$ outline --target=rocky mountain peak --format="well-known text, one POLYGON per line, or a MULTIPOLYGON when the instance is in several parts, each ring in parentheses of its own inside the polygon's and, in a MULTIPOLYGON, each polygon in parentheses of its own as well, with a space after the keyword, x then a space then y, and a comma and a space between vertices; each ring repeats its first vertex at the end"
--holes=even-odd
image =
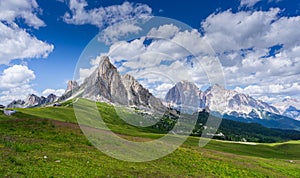
POLYGON ((176 107, 182 105, 195 107, 197 107, 203 104, 200 103, 200 96, 202 96, 204 95, 201 95, 201 91, 199 89, 194 83, 187 81, 183 81, 176 83, 176 85, 168 91, 168 92, 165 97, 165 101, 171 105, 171 106, 176 107))
POLYGON ((30 94, 26 99, 24 105, 27 106, 37 106, 42 104, 45 103, 46 98, 44 97, 38 97, 38 96, 34 94, 30 94))
POLYGON ((102 56, 99 65, 93 73, 88 77, 84 81, 81 87, 84 89, 83 93, 83 97, 94 100, 99 101, 109 102, 124 105, 134 106, 147 109, 159 109, 164 107, 161 101, 153 96, 149 91, 145 88, 132 76, 128 74, 121 76, 118 71, 116 67, 112 64, 107 56, 102 56))
POLYGON ((46 103, 51 103, 57 101, 58 97, 57 96, 53 94, 49 94, 46 99, 47 99, 46 103))
MULTIPOLYGON (((222 93, 226 91, 226 89, 218 84, 214 84, 211 86, 206 90, 205 89, 205 93, 222 93)), ((235 92, 235 93, 237 92, 233 91, 231 92, 235 92)))
POLYGON ((280 113, 281 114, 288 117, 293 118, 297 119, 295 120, 300 120, 300 103, 297 99, 293 98, 286 98, 279 102, 275 103, 274 106, 279 109, 280 113))
POLYGON ((66 93, 71 91, 75 89, 76 88, 78 88, 78 83, 76 81, 70 80, 68 82, 67 88, 65 92, 66 93))
POLYGON ((230 115, 233 114, 239 117, 250 117, 254 116, 258 118, 262 118, 263 113, 268 112, 276 114, 279 114, 278 110, 274 107, 269 105, 266 103, 259 100, 255 100, 255 99, 245 94, 239 93, 232 90, 228 90, 221 86, 216 84, 211 86, 204 92, 200 91, 195 84, 185 81, 177 83, 174 87, 170 89, 165 98, 166 102, 170 102, 178 105, 184 102, 188 99, 190 103, 189 104, 197 102, 190 97, 185 98, 184 91, 194 91, 191 93, 199 93, 198 98, 199 108, 206 109, 222 114, 226 114, 230 115))
POLYGON ((117 69, 110 61, 109 57, 107 56, 102 56, 98 66, 98 71, 102 74, 106 73, 108 70, 112 70, 117 71, 117 69))
POLYGON ((84 89, 83 97, 94 100, 99 101, 107 101, 120 104, 127 105, 128 101, 127 100, 127 92, 122 82, 121 75, 120 77, 119 73, 116 68, 112 65, 107 56, 102 56, 98 67, 90 76, 85 79, 82 85, 84 89))

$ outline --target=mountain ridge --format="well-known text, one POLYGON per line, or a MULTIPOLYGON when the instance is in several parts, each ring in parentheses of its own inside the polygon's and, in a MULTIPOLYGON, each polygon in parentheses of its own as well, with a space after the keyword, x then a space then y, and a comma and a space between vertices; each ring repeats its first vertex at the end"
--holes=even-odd
POLYGON ((293 107, 288 107, 286 110, 278 109, 274 106, 245 94, 232 90, 228 90, 223 87, 216 84, 203 91, 198 88, 194 82, 184 81, 179 82, 167 92, 165 99, 166 105, 164 105, 162 101, 150 93, 148 89, 144 87, 132 76, 128 74, 122 75, 118 72, 118 70, 110 61, 109 56, 102 56, 98 66, 92 73, 92 74, 85 79, 80 86, 76 81, 69 81, 65 92, 62 96, 58 97, 52 94, 46 97, 39 97, 35 95, 29 95, 25 101, 19 100, 15 100, 7 106, 12 107, 36 107, 44 105, 48 103, 56 102, 60 102, 77 97, 81 97, 92 100, 97 101, 123 105, 131 107, 137 107, 144 110, 157 110, 161 111, 170 106, 185 104, 187 106, 191 106, 194 108, 204 109, 214 114, 221 116, 225 116, 229 118, 233 117, 236 119, 244 118, 248 122, 250 120, 264 119, 269 120, 273 118, 278 118, 283 114, 282 118, 295 116, 300 117, 300 109, 293 107))

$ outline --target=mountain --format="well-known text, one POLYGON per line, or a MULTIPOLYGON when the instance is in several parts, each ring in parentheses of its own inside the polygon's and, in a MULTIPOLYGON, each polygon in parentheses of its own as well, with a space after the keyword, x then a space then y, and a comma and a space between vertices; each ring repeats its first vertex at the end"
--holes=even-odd
POLYGON ((243 94, 232 90, 227 90, 224 88, 216 84, 211 87, 210 87, 205 91, 206 105, 209 109, 209 110, 218 112, 223 115, 224 114, 232 115, 237 117, 260 118, 262 118, 261 119, 265 117, 266 112, 268 112, 276 114, 280 114, 278 110, 274 107, 262 101, 254 99, 248 95, 243 94))
POLYGON ((52 94, 51 94, 46 97, 42 96, 40 97, 34 94, 29 94, 25 100, 15 100, 9 104, 8 103, 7 108, 24 108, 37 107, 39 106, 48 104, 57 101, 58 97, 56 95, 52 94))
POLYGON ((25 101, 23 100, 22 100, 18 99, 20 100, 15 100, 10 103, 5 107, 7 108, 23 108, 24 106, 25 101))
POLYGON ((167 92, 165 99, 166 102, 171 105, 179 105, 183 103, 189 104, 194 103, 199 103, 199 108, 205 108, 211 111, 216 112, 222 115, 226 114, 231 115, 236 117, 255 118, 264 118, 266 113, 280 114, 278 110, 274 107, 262 101, 253 98, 249 96, 232 90, 228 90, 216 84, 210 87, 205 91, 203 92, 194 84, 187 81, 183 81, 178 83, 172 88, 167 92), (190 94, 185 95, 186 91, 190 94))
POLYGON ((70 80, 69 79, 67 87, 64 94, 57 99, 59 101, 64 101, 68 99, 72 99, 74 97, 78 95, 76 94, 80 94, 82 93, 78 93, 78 92, 80 88, 80 87, 76 81, 70 80))
POLYGON ((147 110, 150 109, 158 110, 162 110, 166 107, 162 104, 161 100, 155 97, 150 93, 148 89, 144 88, 134 77, 128 74, 124 75, 125 76, 120 75, 116 67, 112 64, 107 56, 102 56, 98 66, 92 74, 84 80, 84 82, 80 85, 78 90, 81 92, 82 97, 96 101, 100 101, 118 104, 128 106, 132 106, 147 110))
MULTIPOLYGON (((232 90, 228 90, 218 85, 213 85, 203 92, 198 89, 195 84, 190 82, 184 81, 178 83, 172 88, 167 92, 165 99, 168 105, 176 109, 178 104, 179 105, 182 103, 197 103, 196 99, 199 99, 199 109, 204 109, 212 114, 212 115, 240 122, 253 123, 258 123, 266 127, 273 128, 287 129, 300 130, 300 122, 294 119, 281 115, 281 112, 276 108, 262 101, 255 99, 248 95, 243 94, 232 90), (182 94, 185 91, 189 91, 194 94, 188 97, 182 94)), ((289 107, 290 111, 295 112, 295 108, 289 107)))
POLYGON ((68 83, 65 93, 67 93, 79 87, 78 83, 76 81, 70 80, 69 79, 68 83))
POLYGON ((105 57, 102 57, 98 67, 97 68, 90 76, 86 78, 80 88, 84 87, 83 97, 86 98, 98 101, 103 101, 121 104, 122 105, 127 105, 128 103, 128 96, 127 91, 123 83, 120 75, 115 66, 113 66, 110 62, 108 56, 103 56, 105 57))
POLYGON ((287 98, 279 102, 274 104, 275 107, 279 109, 280 113, 285 116, 296 119, 296 120, 300 120, 300 102, 296 99, 291 98, 287 98))
POLYGON ((156 110, 163 110, 165 106, 162 104, 161 100, 155 97, 150 93, 148 89, 144 88, 134 77, 128 74, 124 74, 126 75, 121 76, 122 81, 125 88, 127 92, 128 105, 133 106, 137 106, 146 108, 148 107, 152 108, 156 110))
POLYGON ((49 94, 46 99, 45 103, 52 103, 57 101, 58 100, 58 96, 57 96, 53 94, 49 94))
POLYGON ((45 103, 46 103, 46 98, 42 96, 40 97, 37 96, 33 94, 32 94, 28 96, 25 101, 24 106, 25 107, 32 107, 39 106, 45 103))
POLYGON ((168 91, 165 97, 165 101, 171 106, 174 107, 178 107, 182 105, 191 106, 198 106, 201 108, 205 108, 205 104, 206 100, 204 93, 200 91, 198 87, 193 83, 186 81, 182 81, 180 82, 179 82, 173 87, 168 91))

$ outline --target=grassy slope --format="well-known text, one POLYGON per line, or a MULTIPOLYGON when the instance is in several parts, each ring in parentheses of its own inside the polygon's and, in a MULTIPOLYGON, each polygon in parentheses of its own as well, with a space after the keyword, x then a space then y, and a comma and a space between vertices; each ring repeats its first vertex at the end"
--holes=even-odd
MULTIPOLYGON (((216 177, 300 177, 300 142, 297 141, 279 144, 268 144, 248 145, 216 141, 212 141, 204 148, 197 147, 198 138, 192 137, 186 141, 184 145, 171 154, 158 160, 144 163, 130 163, 114 159, 105 155, 92 146, 84 136, 76 123, 72 107, 66 107, 54 108, 50 107, 48 108, 22 109, 14 116, 9 118, 0 114, 0 177, 6 176, 47 177, 56 176, 77 177, 121 177, 200 177, 205 176, 216 177), (294 159, 293 163, 287 162, 294 159), (47 156, 46 160, 43 156, 47 156)), ((123 126, 123 122, 115 119, 109 106, 105 104, 98 104, 100 111, 106 113, 105 120, 114 131, 124 134, 150 138, 156 138, 160 136, 159 134, 153 134, 145 130, 130 126, 123 126)))

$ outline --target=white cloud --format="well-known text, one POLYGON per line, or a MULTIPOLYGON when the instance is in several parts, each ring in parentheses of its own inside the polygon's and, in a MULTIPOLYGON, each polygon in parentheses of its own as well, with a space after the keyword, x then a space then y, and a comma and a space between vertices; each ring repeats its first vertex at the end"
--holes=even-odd
POLYGON ((147 36, 155 38, 158 38, 169 39, 175 36, 180 30, 178 27, 172 24, 168 24, 166 25, 160 26, 157 28, 152 28, 149 32, 147 36))
POLYGON ((84 0, 69 0, 69 6, 71 13, 66 12, 64 16, 64 20, 66 23, 80 25, 88 24, 96 26, 100 29, 102 29, 100 38, 99 39, 107 44, 111 44, 117 41, 121 37, 125 37, 130 34, 135 34, 142 30, 137 24, 136 26, 137 20, 143 20, 148 19, 151 15, 152 9, 148 5, 137 3, 131 3, 126 1, 120 5, 113 5, 105 7, 94 8, 87 11, 88 3, 84 0))
POLYGON ((280 41, 274 40, 268 37, 272 33, 271 29, 279 22, 277 14, 281 11, 277 8, 266 11, 256 11, 252 12, 248 11, 244 11, 233 13, 229 10, 217 14, 213 14, 209 16, 206 20, 201 23, 203 31, 205 32, 205 37, 212 46, 215 51, 221 53, 227 51, 246 49, 253 48, 264 48, 272 46, 277 44, 281 44, 280 41))
POLYGON ((46 96, 45 97, 51 94, 53 94, 57 96, 61 96, 65 93, 65 89, 46 89, 42 92, 42 96, 46 96))
POLYGON ((0 50, 1 48, 0 55, 0 64, 8 64, 11 60, 15 59, 36 58, 42 57, 45 58, 53 51, 54 47, 53 45, 48 44, 45 42, 38 40, 36 37, 32 36, 23 29, 21 29, 18 27, 14 27, 8 26, 1 22, 0 23, 0 50))
POLYGON ((29 34, 26 30, 21 28, 16 24, 16 20, 22 18, 29 27, 33 27, 37 29, 40 27, 45 26, 45 23, 36 15, 39 10, 38 5, 35 0, 15 0, 13 1, 1 1, 0 4, 0 50, 0 64, 9 64, 11 60, 16 59, 47 57, 49 53, 53 51, 54 46, 45 42, 44 42, 29 34))
POLYGON ((242 91, 260 98, 270 97, 269 101, 288 95, 295 97, 299 97, 300 88, 298 88, 300 81, 299 76, 300 60, 299 62, 300 46, 300 39, 295 37, 300 36, 299 27, 300 29, 300 16, 288 17, 278 15, 281 10, 277 8, 266 11, 241 11, 233 14, 230 10, 210 15, 206 20, 202 22, 202 29, 204 34, 204 38, 208 40, 214 49, 219 55, 225 74, 227 84, 234 87, 241 86, 242 91), (282 46, 275 52, 270 52, 272 48, 277 45, 282 46))
POLYGON ((14 65, 4 70, 0 76, 0 103, 6 104, 16 99, 24 99, 28 94, 33 93, 37 93, 37 92, 33 90, 31 85, 30 82, 35 79, 35 75, 33 71, 29 69, 28 68, 27 66, 19 65, 14 65))
POLYGON ((45 26, 45 24, 37 15, 37 14, 40 10, 36 1, 37 0, 12 0, 8 1, 0 1, 0 19, 1 21, 5 21, 11 24, 14 23, 15 19, 18 18, 22 18, 24 19, 26 24, 35 28, 39 28, 40 27, 45 26))
POLYGON ((95 8, 90 10, 86 10, 88 3, 84 0, 69 0, 69 6, 71 13, 68 12, 63 16, 66 23, 79 25, 88 24, 94 25, 100 28, 106 27, 123 21, 131 20, 137 18, 146 18, 150 16, 152 10, 149 6, 142 4, 138 4, 130 3, 126 1, 120 5, 111 5, 113 6, 95 8))
POLYGON ((240 5, 240 6, 244 6, 251 7, 253 6, 260 1, 262 0, 241 0, 240 5))
POLYGON ((126 21, 128 22, 123 22, 112 25, 108 27, 101 31, 101 35, 99 38, 99 40, 105 42, 106 45, 112 44, 118 41, 120 37, 125 37, 129 34, 136 34, 143 29, 133 23, 136 23, 133 21, 126 21))
POLYGON ((296 83, 286 84, 280 84, 262 85, 250 85, 244 88, 237 87, 235 90, 240 91, 238 92, 246 93, 253 96, 265 98, 262 96, 276 96, 276 95, 280 97, 288 95, 298 95, 300 90, 300 84, 295 82, 296 83))
POLYGON ((19 65, 15 65, 6 69, 5 69, 0 77, 0 88, 12 88, 29 83, 31 80, 35 79, 35 75, 33 71, 27 68, 29 67, 25 66, 19 65))

